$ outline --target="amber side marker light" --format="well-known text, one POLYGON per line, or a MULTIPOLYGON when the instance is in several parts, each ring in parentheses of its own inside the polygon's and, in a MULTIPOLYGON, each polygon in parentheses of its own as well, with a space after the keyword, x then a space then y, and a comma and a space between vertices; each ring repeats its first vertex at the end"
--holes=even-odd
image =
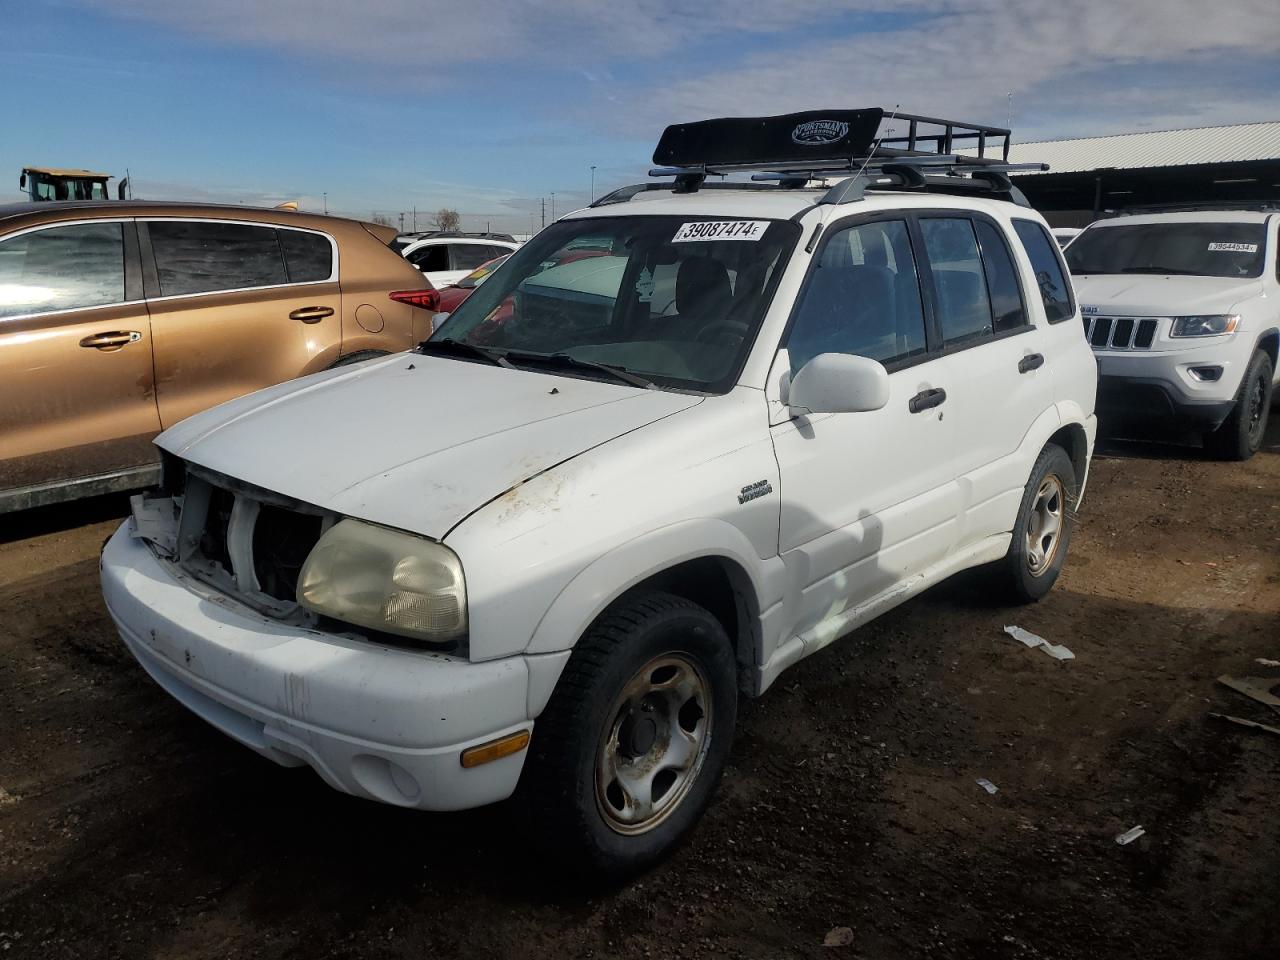
POLYGON ((472 768, 514 754, 526 748, 531 739, 529 731, 519 731, 490 742, 470 748, 462 752, 460 759, 463 768, 472 768))

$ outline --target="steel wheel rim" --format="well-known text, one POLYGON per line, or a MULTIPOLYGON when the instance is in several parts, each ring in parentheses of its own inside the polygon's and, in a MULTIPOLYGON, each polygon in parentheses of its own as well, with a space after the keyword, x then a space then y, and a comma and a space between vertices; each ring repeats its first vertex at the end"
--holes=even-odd
POLYGON ((1256 381, 1250 397, 1249 414, 1249 436, 1252 441, 1260 438, 1262 424, 1265 408, 1266 378, 1260 375, 1256 381))
POLYGON ((632 676, 612 704, 597 750, 595 776, 597 808, 611 829, 625 835, 638 835, 656 828, 673 813, 696 780, 709 747, 712 718, 710 686, 702 669, 691 659, 679 653, 667 653, 650 660, 632 676))
POLYGON ((1060 478, 1054 473, 1042 479, 1034 499, 1025 532, 1029 573, 1038 577, 1052 567, 1061 539, 1065 518, 1065 488, 1060 478))

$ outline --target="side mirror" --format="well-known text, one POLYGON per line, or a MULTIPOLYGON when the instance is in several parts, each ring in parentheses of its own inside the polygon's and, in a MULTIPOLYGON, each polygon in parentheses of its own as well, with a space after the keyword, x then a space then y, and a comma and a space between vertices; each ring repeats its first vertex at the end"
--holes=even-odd
POLYGON ((791 379, 787 402, 794 413, 813 413, 869 412, 883 408, 888 402, 890 391, 888 373, 882 363, 865 357, 838 353, 825 353, 812 358, 791 379))
POLYGON ((27 179, 26 173, 25 172, 20 175, 20 188, 25 188, 27 179))

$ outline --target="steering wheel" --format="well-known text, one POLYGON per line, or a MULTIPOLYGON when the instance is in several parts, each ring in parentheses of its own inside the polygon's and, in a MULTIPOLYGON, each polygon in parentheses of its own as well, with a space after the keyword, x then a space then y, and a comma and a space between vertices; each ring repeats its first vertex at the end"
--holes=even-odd
POLYGON ((699 331, 695 337, 695 342, 706 343, 712 343, 721 342, 735 345, 746 337, 749 331, 748 325, 740 321, 721 320, 710 323, 699 331))

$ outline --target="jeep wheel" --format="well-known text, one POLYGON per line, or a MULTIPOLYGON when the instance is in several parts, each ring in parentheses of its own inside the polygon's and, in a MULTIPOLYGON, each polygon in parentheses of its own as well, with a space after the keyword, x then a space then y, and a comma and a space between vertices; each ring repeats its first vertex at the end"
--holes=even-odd
POLYGON ((1027 483, 1014 527, 1013 539, 1002 565, 1002 576, 1013 600, 1023 603, 1037 601, 1051 590, 1066 559, 1073 522, 1073 509, 1077 487, 1073 463, 1065 450, 1055 444, 1049 444, 1040 452, 1027 483))
POLYGON ((720 776, 732 742, 737 706, 736 668, 731 644, 719 622, 702 607, 670 594, 652 592, 625 599, 601 616, 579 641, 543 714, 538 718, 519 792, 534 816, 539 837, 547 849, 578 872, 619 876, 645 868, 663 857, 700 816, 720 776))
POLYGON ((1218 459, 1241 461, 1249 459, 1260 448, 1265 431, 1271 402, 1273 369, 1269 356, 1259 349, 1251 359, 1231 412, 1219 428, 1204 436, 1205 450, 1218 459))

